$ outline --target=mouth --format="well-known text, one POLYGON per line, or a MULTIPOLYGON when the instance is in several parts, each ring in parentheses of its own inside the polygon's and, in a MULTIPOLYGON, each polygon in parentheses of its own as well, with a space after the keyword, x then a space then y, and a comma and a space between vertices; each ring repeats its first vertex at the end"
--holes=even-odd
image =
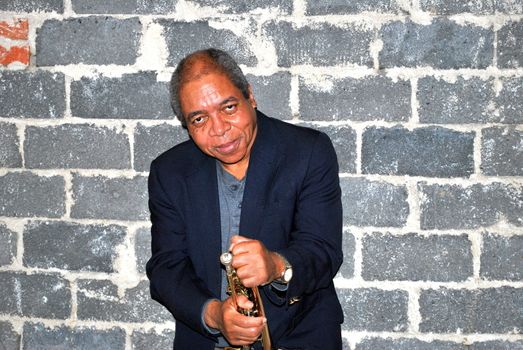
POLYGON ((240 140, 241 139, 237 139, 232 141, 224 143, 214 147, 215 150, 219 153, 223 155, 229 155, 233 153, 237 150, 240 140))

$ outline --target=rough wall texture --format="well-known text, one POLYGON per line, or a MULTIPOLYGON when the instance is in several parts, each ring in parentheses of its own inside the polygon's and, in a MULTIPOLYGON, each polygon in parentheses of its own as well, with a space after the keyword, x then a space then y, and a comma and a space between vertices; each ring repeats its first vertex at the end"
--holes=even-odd
POLYGON ((2 349, 170 349, 175 326, 169 314, 149 299, 144 267, 150 249, 146 180, 149 163, 156 155, 187 137, 169 108, 167 83, 177 61, 190 50, 214 45, 230 51, 242 65, 254 87, 260 109, 280 119, 321 129, 332 137, 339 157, 345 218, 344 263, 335 281, 345 313, 343 332, 347 349, 523 349, 523 4, 522 0, 472 1, 436 0, 267 0, 263 1, 181 0, 163 1, 45 0, 0 0, 0 344, 2 349))

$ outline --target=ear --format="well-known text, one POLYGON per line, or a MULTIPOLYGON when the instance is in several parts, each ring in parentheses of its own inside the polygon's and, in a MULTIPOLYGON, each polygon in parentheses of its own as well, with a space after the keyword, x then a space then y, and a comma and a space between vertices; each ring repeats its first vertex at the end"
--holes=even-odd
POLYGON ((256 101, 253 94, 252 87, 249 83, 248 87, 249 97, 249 99, 248 99, 252 107, 252 108, 256 109, 257 105, 256 101))

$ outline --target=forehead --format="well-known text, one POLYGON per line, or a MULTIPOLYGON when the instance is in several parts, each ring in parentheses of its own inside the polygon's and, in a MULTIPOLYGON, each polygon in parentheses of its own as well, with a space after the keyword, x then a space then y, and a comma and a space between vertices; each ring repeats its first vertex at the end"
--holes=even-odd
POLYGON ((182 103, 187 100, 202 99, 214 96, 220 96, 224 95, 240 97, 241 93, 239 89, 234 85, 226 75, 214 72, 208 74, 202 75, 195 79, 185 82, 180 89, 180 99, 182 103))

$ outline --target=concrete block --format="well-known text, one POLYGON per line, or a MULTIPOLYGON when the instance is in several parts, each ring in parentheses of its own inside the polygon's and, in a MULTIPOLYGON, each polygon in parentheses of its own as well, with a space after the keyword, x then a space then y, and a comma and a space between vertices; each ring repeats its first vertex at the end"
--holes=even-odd
POLYGON ((523 67, 523 50, 520 49, 523 45, 523 21, 517 22, 509 22, 498 31, 497 36, 497 46, 498 56, 497 60, 499 68, 518 68, 523 67))
POLYGON ((39 119, 48 118, 63 118, 65 109, 65 81, 63 73, 53 73, 46 71, 37 71, 33 72, 4 70, 0 72, 0 116, 12 118, 35 118, 39 119))
POLYGON ((380 76, 371 76, 360 79, 349 78, 331 79, 332 87, 327 90, 308 84, 301 78, 299 87, 300 109, 300 117, 305 120, 344 120, 367 121, 381 120, 388 121, 407 121, 411 114, 411 87, 408 81, 401 81, 394 82, 388 78, 380 76))
POLYGON ((86 225, 57 221, 31 221, 25 226, 23 238, 24 250, 23 262, 25 266, 46 269, 58 268, 58 269, 78 271, 115 272, 113 265, 118 254, 118 247, 122 244, 126 234, 126 230, 123 226, 111 225, 86 225))
POLYGON ((494 128, 482 129, 482 143, 481 152, 482 158, 481 165, 482 173, 494 176, 523 176, 523 131, 519 131, 511 128, 494 128))
POLYGON ((342 64, 356 64, 371 67, 373 63, 369 50, 369 46, 374 37, 374 31, 355 26, 340 27, 325 23, 309 26, 297 27, 289 22, 280 21, 278 22, 269 22, 263 25, 262 31, 263 35, 273 42, 276 49, 278 66, 285 67, 296 65, 330 66, 342 64))
POLYGON ((353 234, 349 231, 345 231, 343 234, 342 246, 343 250, 343 262, 338 273, 339 277, 345 278, 349 279, 354 277, 354 263, 355 243, 355 239, 353 234))
POLYGON ((26 12, 50 12, 63 13, 64 9, 64 5, 63 0, 2 0, 0 3, 0 11, 5 11, 21 13, 26 12))
POLYGON ((80 14, 129 14, 152 15, 166 15, 174 12, 179 1, 165 0, 148 1, 138 0, 114 1, 96 0, 71 0, 72 6, 74 12, 80 14))
POLYGON ((149 331, 134 330, 131 336, 131 350, 149 350, 153 343, 156 349, 171 349, 174 337, 174 330, 165 330, 161 333, 157 333, 153 330, 149 331))
POLYGON ((420 6, 423 11, 428 12, 433 15, 449 16, 464 13, 470 13, 476 15, 488 15, 494 14, 496 1, 484 1, 480 0, 466 1, 440 0, 420 0, 420 6))
POLYGON ((370 127, 364 130, 362 141, 362 148, 361 152, 362 172, 368 174, 401 175, 435 177, 469 177, 474 171, 473 147, 474 143, 474 132, 465 133, 437 127, 423 128, 418 128, 411 131, 401 127, 385 128, 370 127))
POLYGON ((520 97, 523 96, 523 78, 519 77, 512 78, 504 78, 500 79, 502 86, 498 95, 495 99, 495 103, 499 111, 499 116, 500 122, 509 124, 519 124, 523 123, 523 98, 520 97))
POLYGON ((487 288, 474 290, 460 289, 451 289, 443 288, 436 290, 431 289, 422 291, 419 299, 421 319, 420 328, 421 332, 453 333, 457 332, 466 333, 519 333, 523 324, 523 314, 520 309, 523 302, 523 289, 510 287, 500 287, 498 288, 487 288))
POLYGON ((194 3, 200 6, 211 6, 221 13, 241 14, 250 12, 250 11, 263 9, 265 10, 278 11, 279 13, 288 15, 292 14, 293 4, 293 0, 272 0, 256 1, 234 0, 190 0, 191 3, 194 3))
POLYGON ((254 96, 256 100, 259 110, 269 116, 283 120, 292 119, 293 116, 291 112, 290 105, 291 74, 287 72, 279 72, 269 76, 263 76, 247 75, 247 79, 252 87, 254 96))
POLYGON ((22 158, 20 152, 20 147, 19 139, 17 133, 17 128, 15 124, 5 123, 0 122, 0 145, 3 145, 0 148, 0 167, 11 168, 22 167, 22 158))
POLYGON ((83 279, 78 281, 78 319, 83 320, 109 321, 126 322, 159 322, 172 321, 172 315, 162 306, 150 298, 149 285, 148 281, 142 281, 136 287, 126 290, 123 297, 118 296, 117 286, 106 280, 87 280, 83 279))
POLYGON ((119 220, 149 220, 149 215, 147 204, 147 177, 137 176, 133 178, 108 178, 103 176, 85 177, 78 175, 74 175, 73 180, 73 197, 74 203, 71 210, 71 217, 76 218, 110 219, 119 220))
POLYGON ((480 123, 501 122, 499 115, 493 113, 492 107, 495 94, 494 89, 494 79, 483 80, 479 78, 471 78, 466 80, 462 78, 457 78, 455 82, 449 82, 431 77, 424 77, 419 80, 418 83, 416 96, 419 102, 418 112, 420 122, 425 123, 457 124, 470 123, 480 123))
POLYGON ((29 172, 11 172, 0 177, 0 216, 23 217, 32 217, 37 216, 53 218, 61 217, 65 212, 65 184, 63 178, 59 176, 53 176, 47 177, 35 175, 29 172))
POLYGON ((397 186, 389 183, 372 181, 362 178, 341 178, 340 183, 342 191, 342 200, 344 211, 344 225, 387 227, 401 227, 405 225, 409 212, 409 206, 407 202, 408 195, 405 186, 397 186))
POLYGON ((329 126, 327 127, 318 127, 316 128, 326 133, 330 137, 336 152, 341 173, 356 173, 356 156, 357 158, 356 141, 357 137, 356 133, 352 128, 345 126, 329 126))
POLYGON ((79 349, 102 350, 110 349, 113 350, 125 350, 125 331, 117 327, 113 327, 101 330, 94 327, 84 327, 78 326, 73 328, 66 326, 62 326, 48 327, 41 323, 24 323, 23 349, 79 349))
POLYGON ((421 195, 420 207, 421 215, 421 229, 472 229, 489 226, 497 223, 502 219, 511 224, 518 226, 523 226, 523 218, 521 214, 521 208, 523 204, 523 189, 499 183, 492 183, 487 185, 475 184, 465 187, 458 185, 430 185, 422 182, 417 185, 421 195))
POLYGON ((211 47, 224 50, 230 54, 239 64, 243 64, 249 66, 254 66, 259 62, 251 49, 249 42, 243 37, 238 36, 228 29, 218 29, 211 27, 207 21, 187 22, 179 22, 166 19, 161 19, 156 21, 163 26, 165 38, 169 52, 168 61, 168 66, 176 66, 180 60, 188 54, 194 51, 211 47))
POLYGON ((7 321, 0 321, 0 347, 5 350, 15 350, 20 349, 20 340, 21 336, 14 330, 12 324, 7 321))
POLYGON ((444 18, 436 18, 428 25, 417 24, 408 20, 404 22, 397 21, 386 24, 381 28, 379 35, 383 43, 383 48, 380 52, 379 57, 380 68, 405 67, 415 67, 430 66, 437 69, 455 69, 466 68, 485 69, 493 63, 493 46, 494 34, 492 30, 472 25, 463 26, 444 18))
POLYGON ((74 117, 88 118, 133 119, 173 119, 174 115, 170 103, 169 87, 167 82, 158 82, 154 72, 141 72, 134 74, 126 74, 118 78, 112 78, 99 76, 94 78, 83 78, 77 81, 73 81, 71 85, 71 111, 74 117))
POLYGON ((70 317, 71 307, 71 294, 69 282, 63 278, 56 274, 47 274, 35 273, 30 275, 23 273, 4 271, 0 271, 0 288, 3 292, 0 295, 0 313, 16 316, 25 317, 33 317, 55 319, 65 319, 70 317))
POLYGON ((41 168, 45 169, 62 168, 99 169, 121 169, 130 168, 130 147, 127 135, 121 131, 106 127, 98 127, 94 125, 76 124, 63 124, 63 125, 43 127, 33 126, 26 127, 24 147, 26 168, 41 168))
POLYGON ((408 297, 407 292, 399 290, 381 290, 374 288, 359 288, 357 289, 338 289, 337 291, 344 313, 344 322, 342 326, 342 330, 347 331, 369 331, 374 332, 391 331, 406 331, 408 326, 408 317, 407 313, 408 305, 408 297))
POLYGON ((111 17, 95 16, 61 19, 47 19, 37 32, 36 43, 36 62, 37 66, 48 66, 77 64, 110 65, 108 64, 127 65, 134 64, 138 55, 139 44, 142 28, 139 18, 130 18, 120 19, 111 17))
POLYGON ((368 12, 389 13, 400 14, 404 12, 401 1, 395 0, 366 0, 354 1, 332 0, 319 1, 307 0, 306 7, 306 15, 328 15, 351 14, 357 14, 363 12, 368 12))
POLYGON ((12 264, 17 254, 17 241, 18 237, 17 233, 8 229, 4 224, 0 223, 0 266, 3 266, 12 264))
POLYGON ((180 126, 174 126, 166 124, 151 126, 146 126, 139 123, 135 129, 134 138, 134 168, 138 171, 149 171, 150 164, 157 156, 166 151, 175 145, 189 139, 187 130, 180 126))
POLYGON ((453 236, 441 235, 425 237, 412 233, 407 235, 373 234, 366 235, 363 239, 363 252, 362 277, 366 280, 434 281, 451 282, 464 281, 473 276, 471 244, 466 235, 453 236))
POLYGON ((523 236, 519 235, 507 237, 491 233, 486 233, 483 238, 481 255, 480 262, 481 260, 480 277, 490 280, 505 280, 518 281, 523 280, 523 266, 522 262, 523 242, 523 236))
POLYGON ((151 256, 151 233, 150 228, 141 228, 137 230, 135 240, 135 249, 137 269, 139 273, 145 274, 145 266, 147 262, 151 256))

